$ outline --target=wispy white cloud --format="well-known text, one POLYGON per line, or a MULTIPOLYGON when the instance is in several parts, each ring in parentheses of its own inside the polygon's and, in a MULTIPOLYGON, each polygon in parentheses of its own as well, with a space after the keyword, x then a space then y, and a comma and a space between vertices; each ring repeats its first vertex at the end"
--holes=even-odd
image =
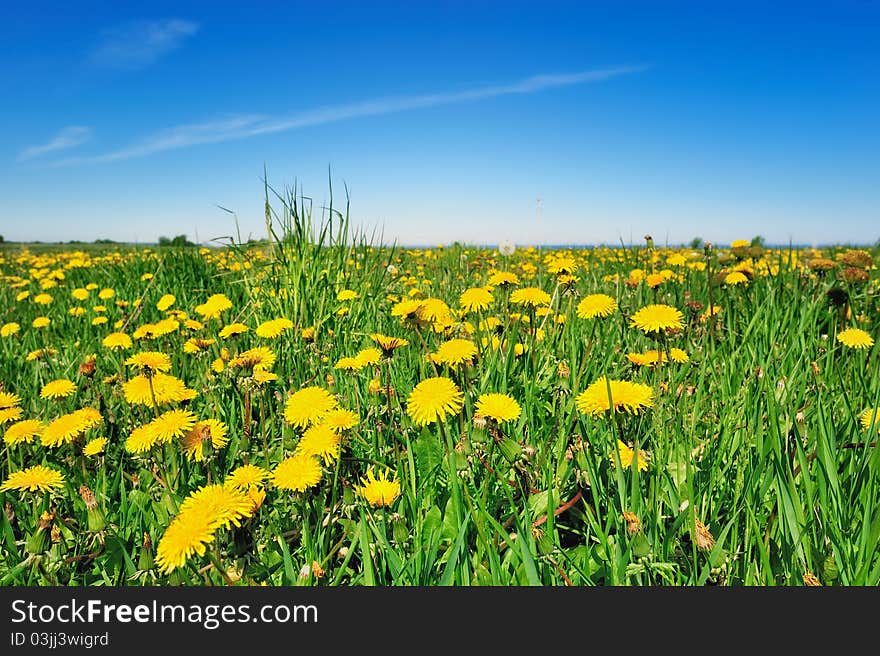
POLYGON ((360 117, 375 116, 443 105, 483 100, 508 95, 534 93, 549 89, 601 81, 646 70, 647 66, 630 66, 587 71, 570 74, 538 75, 511 84, 486 86, 470 90, 370 100, 351 104, 324 107, 285 116, 246 115, 203 123, 183 125, 163 130, 137 142, 106 153, 90 156, 69 158, 53 163, 58 166, 112 162, 147 156, 152 154, 201 144, 218 143, 315 126, 360 117))
POLYGON ((79 146, 89 140, 91 136, 91 132, 90 128, 81 126, 70 126, 63 129, 49 141, 43 144, 31 146, 26 148, 20 152, 17 159, 21 161, 79 146))
POLYGON ((139 69, 148 66, 166 54, 180 47, 187 38, 195 34, 199 29, 199 24, 192 21, 176 19, 149 21, 138 21, 116 26, 103 31, 100 41, 89 55, 89 61, 98 67, 128 69, 139 69))

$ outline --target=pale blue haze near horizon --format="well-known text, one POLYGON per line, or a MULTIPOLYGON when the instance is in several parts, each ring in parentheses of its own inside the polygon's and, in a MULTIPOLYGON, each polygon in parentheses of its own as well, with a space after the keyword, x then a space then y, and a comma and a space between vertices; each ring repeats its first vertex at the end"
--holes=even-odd
POLYGON ((0 11, 0 233, 8 241, 112 240, 144 243, 181 233, 201 243, 235 234, 235 221, 218 205, 236 212, 241 238, 265 236, 262 174, 279 190, 297 183, 318 207, 328 199, 328 169, 339 205, 349 187, 352 225, 402 243, 630 244, 649 232, 658 244, 688 243, 694 236, 720 243, 761 235, 770 244, 876 243, 880 236, 880 2, 865 0, 845 2, 562 2, 322 3, 58 2, 5 3, 0 11))

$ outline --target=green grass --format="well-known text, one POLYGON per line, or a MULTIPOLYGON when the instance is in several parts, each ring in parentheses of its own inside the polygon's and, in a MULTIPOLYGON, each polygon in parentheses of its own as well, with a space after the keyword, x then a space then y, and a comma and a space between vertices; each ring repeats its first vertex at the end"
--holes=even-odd
POLYGON ((21 397, 24 418, 49 419, 88 404, 101 410, 105 423, 86 434, 110 439, 104 456, 84 458, 79 443, 50 449, 35 443, 3 448, 1 476, 41 462, 65 473, 66 487, 50 494, 0 491, 0 583, 7 585, 506 585, 801 585, 808 571, 828 586, 880 584, 880 455, 857 415, 880 402, 877 346, 859 352, 835 341, 843 325, 857 325, 877 337, 878 314, 877 273, 865 285, 840 282, 837 269, 818 276, 803 264, 810 255, 785 249, 755 253, 755 278, 744 286, 711 285, 711 299, 723 308, 714 326, 689 313, 687 301, 709 304, 711 273, 729 270, 745 254, 724 247, 696 256, 710 271, 670 265, 683 279, 666 281, 657 289, 624 283, 632 268, 661 271, 673 249, 518 250, 513 256, 457 245, 428 251, 372 246, 377 236, 350 235, 347 207, 314 210, 296 190, 277 194, 266 188, 272 239, 260 248, 233 243, 226 249, 105 249, 84 254, 78 267, 70 251, 5 249, 0 255, 0 323, 19 322, 20 333, 0 339, 0 383, 21 397), (293 452, 301 432, 282 420, 285 396, 306 385, 323 385, 360 416, 338 459, 324 467, 322 482, 300 495, 266 486, 266 499, 254 519, 219 532, 205 554, 166 576, 155 567, 152 554, 185 497, 208 481, 217 482, 244 462, 272 467, 293 452), (230 443, 204 462, 189 461, 174 442, 140 457, 124 450, 125 438, 155 412, 125 402, 118 382, 103 382, 123 370, 122 357, 100 345, 117 320, 130 335, 137 326, 163 318, 154 303, 168 292, 191 318, 197 305, 218 291, 228 295, 234 307, 198 334, 215 338, 222 325, 241 320, 251 332, 215 344, 203 355, 185 354, 183 331, 136 343, 133 350, 162 350, 172 356, 172 372, 199 393, 189 406, 200 418, 216 417, 229 426, 230 443), (492 308, 457 320, 447 334, 405 325, 390 310, 413 287, 456 308, 461 291, 484 283, 492 268, 506 269, 553 295, 552 307, 566 322, 532 315, 532 324, 512 319, 508 293, 497 288, 492 308), (687 351, 690 362, 636 369, 625 354, 664 347, 628 325, 626 317, 648 303, 667 303, 684 311, 687 327, 667 344, 687 351), (602 375, 649 384, 655 392, 654 407, 638 415, 588 416, 576 410, 576 396, 602 375), (441 424, 417 427, 405 412, 407 395, 419 381, 438 374, 451 377, 465 393, 464 409, 441 424), (210 372, 222 346, 235 353, 260 344, 275 351, 278 381, 259 388, 231 371, 210 372), (334 362, 370 345, 373 332, 404 337, 411 343, 375 368, 352 373, 334 369, 334 362), (390 508, 371 508, 354 490, 369 467, 388 468, 400 481, 401 495, 390 508), (473 420, 476 398, 486 392, 505 392, 520 402, 522 414, 497 432, 473 420), (470 337, 482 348, 471 367, 435 366, 424 357, 450 336, 470 337), (615 297, 622 311, 603 320, 580 320, 574 311, 580 296, 598 291, 615 297), (548 271, 546 255, 573 255, 578 279, 569 289, 548 271), (42 384, 61 376, 79 384, 75 396, 51 402, 38 397, 42 384), (90 532, 79 487, 85 483, 96 495, 107 526, 90 532), (261 340, 252 331, 263 320, 284 316, 296 327, 279 340, 261 340), (615 457, 618 438, 647 452, 648 470, 622 466, 615 457), (498 316, 508 348, 482 347, 479 320, 498 316), (98 288, 81 304, 69 292, 90 283, 115 290, 105 313, 95 312, 98 288), (38 517, 52 508, 56 538, 36 545, 38 517), (43 278, 62 271, 48 307, 33 303, 43 278), (848 290, 851 313, 849 320, 827 301, 831 286, 848 290), (78 371, 89 353, 97 354, 97 371, 91 379, 78 371), (49 358, 26 361, 24 355, 49 346, 59 351, 49 358), (368 390, 373 377, 394 391, 391 397, 368 390), (47 329, 31 329, 32 319, 43 314, 53 320, 47 329), (696 539, 697 521, 708 529, 714 544, 696 539), (359 292, 354 302, 337 301, 341 288, 359 292), (636 515, 641 529, 629 533, 624 512, 636 515), (315 341, 300 337, 305 327, 315 327, 315 341), (90 324, 99 313, 110 317, 106 325, 90 324), (517 342, 529 347, 518 357, 511 347, 517 342), (81 317, 67 312, 78 304, 87 310, 81 317))

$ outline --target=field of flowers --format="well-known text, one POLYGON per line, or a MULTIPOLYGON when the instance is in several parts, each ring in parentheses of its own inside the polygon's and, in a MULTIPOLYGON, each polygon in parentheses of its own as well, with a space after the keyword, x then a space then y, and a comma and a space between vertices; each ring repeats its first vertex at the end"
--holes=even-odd
POLYGON ((650 240, 633 247, 578 249, 432 247, 428 249, 377 248, 327 223, 316 225, 295 206, 286 206, 268 244, 205 248, 8 249, 0 251, 0 501, 0 585, 875 585, 880 583, 880 452, 877 448, 880 371, 874 339, 880 324, 877 255, 870 248, 768 249, 743 241, 694 249, 655 247, 650 240))

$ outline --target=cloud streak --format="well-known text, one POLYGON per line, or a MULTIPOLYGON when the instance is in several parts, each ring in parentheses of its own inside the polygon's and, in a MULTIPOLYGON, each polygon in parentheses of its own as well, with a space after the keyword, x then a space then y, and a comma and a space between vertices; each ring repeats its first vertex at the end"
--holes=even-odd
POLYGON ((204 144, 219 143, 294 130, 357 118, 383 115, 444 105, 478 101, 509 95, 529 94, 551 89, 601 81, 646 70, 647 66, 628 66, 566 74, 538 75, 511 84, 486 86, 470 90, 378 99, 349 104, 323 107, 279 117, 260 115, 239 116, 202 123, 182 125, 160 131, 137 142, 103 154, 63 159, 55 162, 55 166, 106 163, 148 156, 157 153, 204 144))
POLYGON ((53 153, 78 146, 86 142, 91 138, 91 131, 88 127, 78 126, 70 126, 63 129, 47 143, 26 148, 19 153, 17 160, 22 161, 38 157, 46 154, 53 153))
POLYGON ((139 21, 117 26, 104 31, 100 42, 91 53, 88 59, 92 64, 102 68, 109 68, 133 70, 140 69, 150 65, 163 56, 180 47, 187 38, 195 34, 199 29, 199 23, 178 19, 168 19, 152 21, 139 21))

